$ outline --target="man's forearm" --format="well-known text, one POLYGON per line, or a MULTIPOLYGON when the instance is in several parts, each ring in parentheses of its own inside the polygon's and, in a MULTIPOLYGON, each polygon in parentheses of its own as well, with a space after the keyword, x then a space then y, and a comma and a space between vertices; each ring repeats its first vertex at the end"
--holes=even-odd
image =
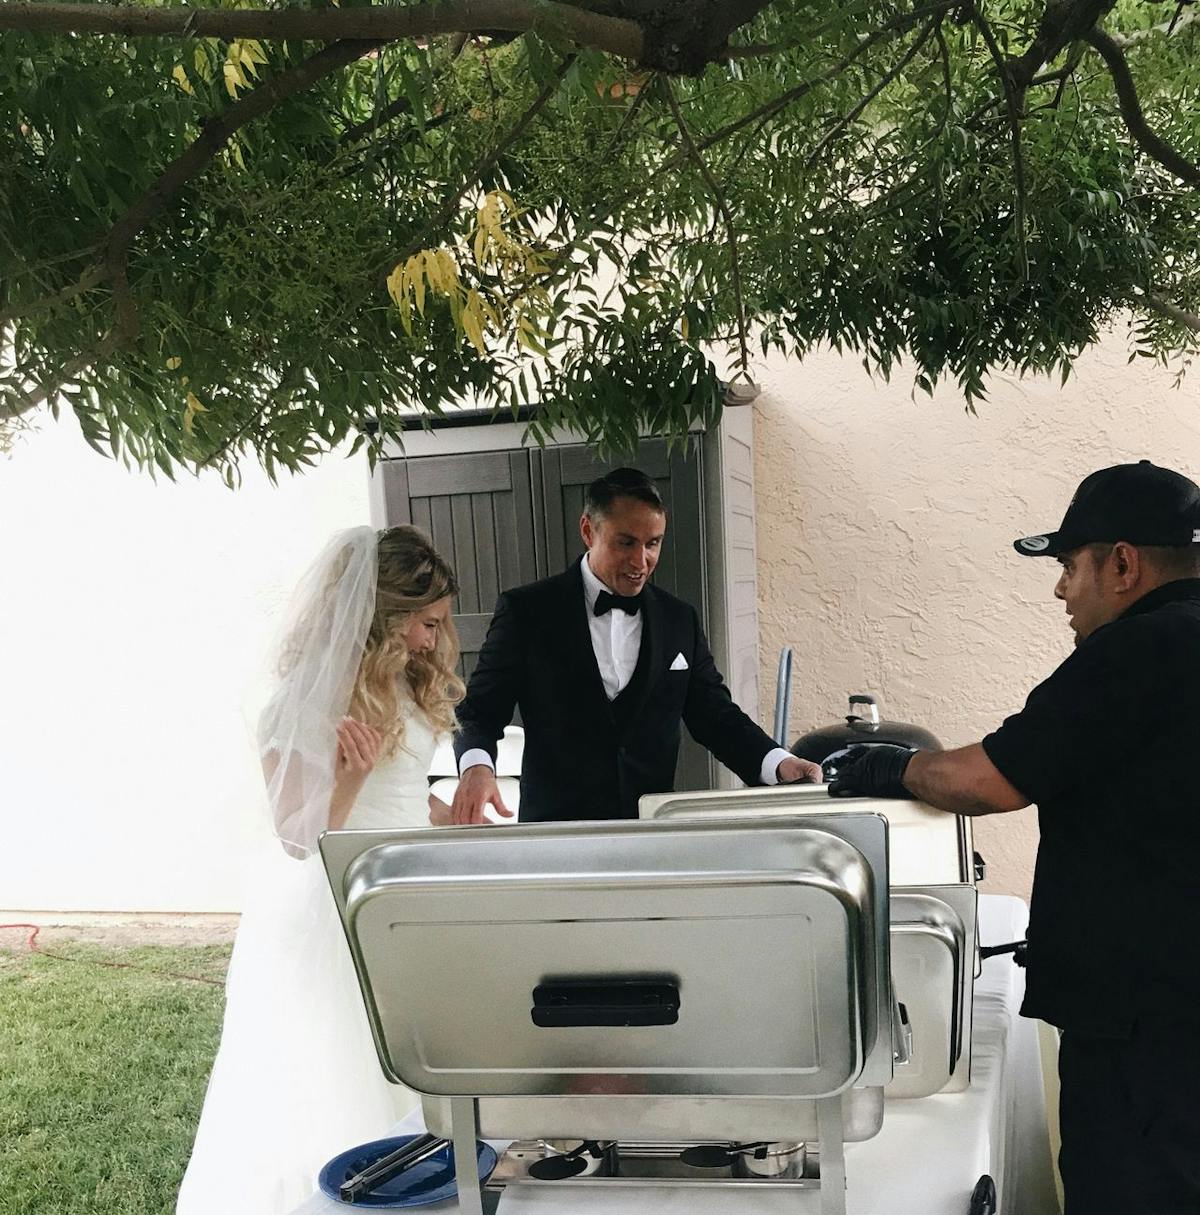
POLYGON ((903 775, 903 785, 917 798, 937 808, 969 816, 975 816, 1012 811, 1028 805, 1029 801, 1001 775, 988 758, 979 743, 950 751, 918 750, 912 757, 903 775))

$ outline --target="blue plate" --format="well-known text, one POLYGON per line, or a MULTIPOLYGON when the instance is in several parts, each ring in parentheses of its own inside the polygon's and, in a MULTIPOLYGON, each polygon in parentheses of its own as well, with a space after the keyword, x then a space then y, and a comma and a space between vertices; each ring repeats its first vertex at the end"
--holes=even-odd
MULTIPOLYGON (((455 1177, 453 1148, 450 1144, 355 1202, 343 1203, 339 1196, 340 1186, 376 1161, 419 1137, 414 1134, 371 1141, 346 1150, 329 1161, 320 1172, 319 1185, 323 1193, 341 1205, 365 1209, 395 1209, 422 1206, 454 1197, 457 1192, 455 1177)), ((480 1179, 489 1176, 497 1162, 497 1153, 489 1144, 477 1140, 476 1147, 480 1179)))

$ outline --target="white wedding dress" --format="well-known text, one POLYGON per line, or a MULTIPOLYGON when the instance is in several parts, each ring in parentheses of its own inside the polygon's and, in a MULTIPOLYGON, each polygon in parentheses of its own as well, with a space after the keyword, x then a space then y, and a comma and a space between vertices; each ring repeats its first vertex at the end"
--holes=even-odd
MULTIPOLYGON (((319 854, 294 861, 275 842, 262 864, 262 879, 242 915, 227 977, 225 1021, 190 1162, 178 1196, 177 1215, 283 1215, 311 1196, 322 1164, 347 1147, 381 1137, 419 1100, 415 1093, 387 1081, 381 1072, 349 952, 319 854)), ((394 758, 380 762, 368 777, 345 824, 347 828, 391 829, 429 826, 427 773, 437 741, 425 714, 410 701, 402 746, 394 758)))

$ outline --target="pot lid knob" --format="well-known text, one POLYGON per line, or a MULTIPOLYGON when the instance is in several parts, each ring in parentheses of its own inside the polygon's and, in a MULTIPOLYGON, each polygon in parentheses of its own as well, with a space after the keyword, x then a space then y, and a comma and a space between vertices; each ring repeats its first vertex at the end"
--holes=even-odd
POLYGON ((854 694, 849 697, 849 709, 846 719, 852 728, 869 732, 874 732, 878 730, 880 722, 878 707, 874 697, 863 694, 854 694))

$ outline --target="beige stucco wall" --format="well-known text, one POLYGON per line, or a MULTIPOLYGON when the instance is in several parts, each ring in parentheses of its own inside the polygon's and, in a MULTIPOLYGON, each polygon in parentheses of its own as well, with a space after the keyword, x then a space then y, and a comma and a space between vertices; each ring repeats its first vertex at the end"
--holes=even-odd
MULTIPOLYGON (((879 698, 883 715, 926 725, 948 746, 974 742, 1023 702, 1026 692, 1070 652, 1073 637, 1051 592, 1058 566, 1053 561, 1019 558, 1010 546, 1013 538, 1055 527, 1079 479, 1097 467, 1144 457, 1200 476, 1200 379, 1194 374, 1176 390, 1174 375, 1139 358, 1131 367, 1123 331, 1083 358, 1066 387, 1045 379, 998 378, 973 417, 952 388, 911 397, 911 380, 900 372, 890 385, 867 377, 858 360, 826 353, 797 364, 771 363, 762 370, 756 412, 756 491, 763 720, 770 720, 779 650, 786 643, 797 649, 789 736, 840 717, 849 693, 870 692, 879 698)), ((990 863, 987 891, 1028 894, 1037 839, 1036 810, 976 822, 976 845, 990 863)))

